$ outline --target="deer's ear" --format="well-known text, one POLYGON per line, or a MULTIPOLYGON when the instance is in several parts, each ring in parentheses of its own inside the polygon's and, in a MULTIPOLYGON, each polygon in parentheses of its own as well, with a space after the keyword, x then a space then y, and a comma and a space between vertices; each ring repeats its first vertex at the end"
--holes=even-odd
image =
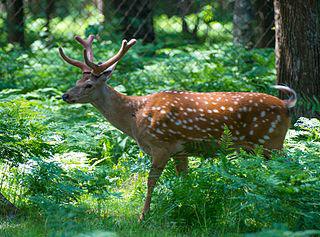
POLYGON ((111 66, 106 69, 102 74, 100 78, 104 80, 105 81, 109 80, 111 77, 114 70, 116 66, 117 62, 115 63, 111 66))

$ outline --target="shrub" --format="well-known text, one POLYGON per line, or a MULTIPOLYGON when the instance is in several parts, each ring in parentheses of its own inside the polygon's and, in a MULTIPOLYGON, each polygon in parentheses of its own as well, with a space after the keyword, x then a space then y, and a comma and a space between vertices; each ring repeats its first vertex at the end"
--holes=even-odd
POLYGON ((24 162, 33 157, 48 157, 52 149, 49 143, 43 138, 47 128, 41 123, 41 117, 39 113, 31 109, 35 104, 24 99, 23 99, 6 102, 0 102, 0 153, 1 161, 9 162, 13 165, 17 165, 19 163, 24 162))

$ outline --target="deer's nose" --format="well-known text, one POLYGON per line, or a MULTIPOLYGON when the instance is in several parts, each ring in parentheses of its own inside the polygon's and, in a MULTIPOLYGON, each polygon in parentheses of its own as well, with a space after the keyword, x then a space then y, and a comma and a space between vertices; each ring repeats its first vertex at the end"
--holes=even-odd
POLYGON ((68 97, 69 99, 69 94, 63 94, 62 97, 63 100, 66 101, 67 101, 68 97))

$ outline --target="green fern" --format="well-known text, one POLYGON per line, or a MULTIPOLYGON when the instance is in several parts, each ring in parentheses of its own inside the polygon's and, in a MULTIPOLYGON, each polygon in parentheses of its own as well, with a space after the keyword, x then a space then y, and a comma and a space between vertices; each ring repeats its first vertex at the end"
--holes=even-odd
POLYGON ((220 153, 225 156, 228 154, 229 154, 234 151, 234 148, 232 147, 233 143, 232 138, 232 134, 229 128, 225 125, 224 127, 224 131, 220 139, 219 153, 220 153))
POLYGON ((211 158, 218 153, 223 155, 226 156, 226 155, 231 153, 234 151, 232 139, 232 134, 228 127, 224 126, 224 131, 219 141, 217 141, 217 139, 213 137, 209 140, 197 141, 193 141, 187 142, 184 146, 186 152, 190 155, 201 156, 205 158, 211 158))
POLYGON ((320 111, 320 103, 317 97, 315 96, 310 97, 310 96, 303 94, 300 95, 299 105, 312 112, 313 113, 319 113, 320 111))

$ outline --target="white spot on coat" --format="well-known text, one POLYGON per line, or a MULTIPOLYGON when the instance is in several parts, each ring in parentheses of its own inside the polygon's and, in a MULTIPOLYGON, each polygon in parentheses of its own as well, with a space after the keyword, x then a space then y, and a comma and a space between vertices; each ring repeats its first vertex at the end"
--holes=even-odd
POLYGON ((271 138, 267 135, 266 135, 263 137, 265 140, 269 140, 271 138))
POLYGON ((182 124, 180 120, 178 120, 174 123, 178 126, 180 126, 182 124))

